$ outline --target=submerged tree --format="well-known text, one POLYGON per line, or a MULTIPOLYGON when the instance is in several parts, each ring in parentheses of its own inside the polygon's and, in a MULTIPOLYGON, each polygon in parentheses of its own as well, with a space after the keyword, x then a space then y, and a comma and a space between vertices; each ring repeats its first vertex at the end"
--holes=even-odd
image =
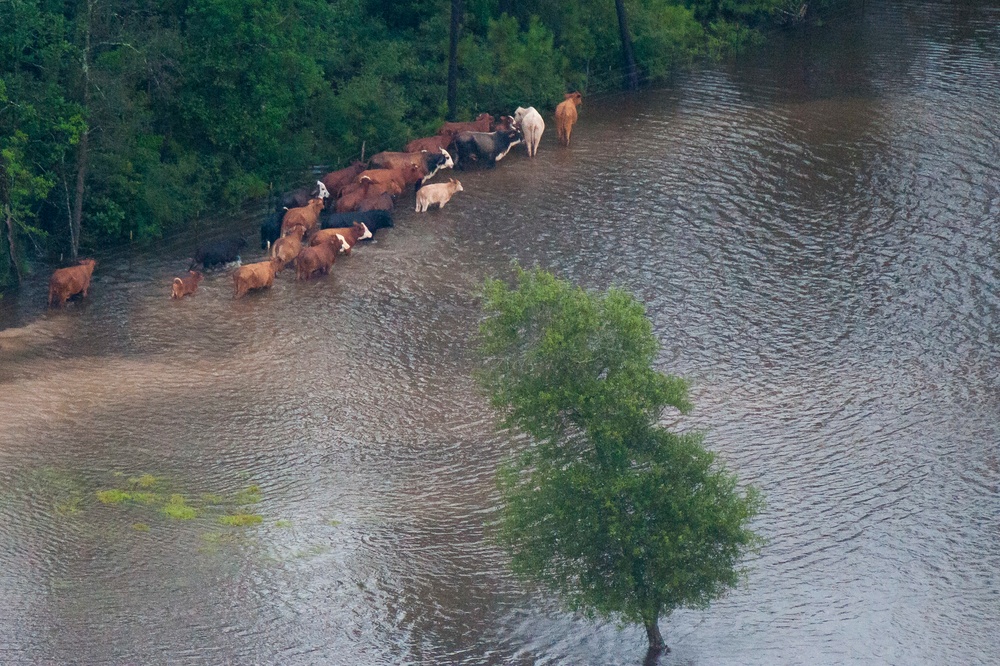
POLYGON ((657 424, 666 408, 688 412, 687 382, 653 369, 658 344, 642 305, 625 292, 613 288, 604 294, 590 294, 543 271, 518 269, 516 289, 496 280, 486 281, 481 349, 486 360, 478 378, 501 417, 500 426, 528 435, 532 443, 500 469, 499 480, 502 502, 499 534, 516 572, 557 592, 574 611, 645 626, 651 656, 666 650, 658 621, 680 607, 704 607, 740 581, 740 560, 761 543, 748 524, 761 511, 762 501, 754 487, 739 489, 736 476, 725 471, 702 445, 700 433, 675 433, 657 424))

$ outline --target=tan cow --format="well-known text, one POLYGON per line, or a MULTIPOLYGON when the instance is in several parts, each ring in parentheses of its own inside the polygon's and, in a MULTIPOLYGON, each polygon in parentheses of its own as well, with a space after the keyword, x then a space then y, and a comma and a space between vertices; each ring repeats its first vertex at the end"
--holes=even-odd
POLYGON ((281 232, 282 236, 287 235, 292 228, 296 226, 302 226, 306 234, 317 226, 319 215, 324 206, 324 199, 320 198, 313 198, 306 206, 288 209, 282 219, 281 232))
POLYGON ((271 249, 271 259, 279 262, 277 270, 279 272, 295 259, 301 250, 305 229, 301 225, 296 225, 291 229, 287 235, 277 239, 271 249))
POLYGON ((582 95, 578 92, 574 92, 565 94, 565 100, 556 107, 555 115, 558 141, 566 146, 569 146, 572 129, 578 118, 577 108, 582 104, 582 95))
POLYGON ((172 284, 171 299, 180 299, 188 295, 193 295, 203 277, 202 273, 194 270, 189 270, 189 276, 183 278, 175 277, 172 284))
POLYGON ((268 288, 272 286, 279 264, 276 259, 267 261, 244 265, 238 268, 233 272, 234 288, 234 299, 242 298, 249 290, 268 288))
POLYGON ((92 274, 97 262, 93 259, 83 259, 75 266, 55 270, 50 279, 48 299, 48 304, 50 308, 55 300, 61 308, 69 298, 78 293, 82 293, 83 298, 87 295, 92 274))
POLYGON ((442 208, 456 192, 464 191, 460 182, 455 179, 449 179, 448 183, 442 183, 427 185, 418 190, 416 196, 416 212, 425 212, 432 204, 437 204, 442 208))

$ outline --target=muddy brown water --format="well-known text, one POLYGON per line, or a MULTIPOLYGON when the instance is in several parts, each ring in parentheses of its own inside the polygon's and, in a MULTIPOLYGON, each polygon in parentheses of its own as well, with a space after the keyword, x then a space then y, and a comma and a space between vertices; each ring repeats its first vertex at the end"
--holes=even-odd
POLYGON ((571 150, 555 147, 552 119, 535 162, 515 151, 495 171, 458 174, 465 187, 444 210, 416 216, 402 202, 396 226, 336 265, 331 277, 299 284, 283 273, 272 290, 233 303, 227 273, 209 274, 192 300, 168 301, 170 277, 183 269, 188 247, 175 239, 154 253, 102 259, 89 301, 47 313, 42 276, 0 305, 0 663, 16 664, 638 664, 644 655, 644 632, 576 617, 514 579, 488 535, 496 501, 492 475, 511 442, 497 433, 470 377, 479 285, 486 275, 504 275, 511 259, 542 266, 589 287, 623 286, 645 301, 662 345, 661 368, 691 378, 696 410, 682 425, 708 429, 707 443, 741 478, 764 489, 769 506, 756 525, 769 544, 747 563, 747 583, 704 611, 680 610, 661 625, 672 649, 664 664, 988 664, 1000 659, 1000 188, 1000 10, 986 3, 870 2, 817 30, 775 39, 757 53, 688 75, 667 90, 585 100, 571 150), (203 511, 192 521, 170 520, 156 507, 101 505, 95 494, 148 472, 203 511), (257 484, 259 526, 228 528, 200 497, 234 493, 257 484))

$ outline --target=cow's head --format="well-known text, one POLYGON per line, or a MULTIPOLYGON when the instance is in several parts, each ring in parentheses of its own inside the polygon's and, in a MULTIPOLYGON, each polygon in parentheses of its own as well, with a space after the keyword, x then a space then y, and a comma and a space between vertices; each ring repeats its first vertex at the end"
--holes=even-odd
POLYGON ((316 188, 311 194, 312 197, 317 197, 321 199, 327 199, 330 195, 329 191, 325 185, 322 181, 318 180, 316 183, 316 188))
POLYGON ((485 120, 491 125, 492 125, 494 118, 488 113, 485 112, 480 114, 476 117, 475 121, 478 122, 485 120))
POLYGON ((353 228, 358 235, 358 240, 364 240, 372 238, 373 236, 367 226, 364 223, 356 222, 353 224, 353 228))
POLYGON ((579 107, 582 103, 582 94, 579 92, 574 92, 565 94, 565 99, 572 100, 575 106, 579 107))
POLYGON ((85 266, 89 266, 93 270, 97 263, 96 260, 90 258, 79 260, 79 265, 85 266))
POLYGON ((456 179, 449 179, 449 184, 451 189, 453 193, 465 191, 464 190, 461 183, 456 179))
POLYGON ((454 168, 454 162, 449 152, 443 148, 440 148, 441 155, 446 159, 440 164, 440 168, 454 168))

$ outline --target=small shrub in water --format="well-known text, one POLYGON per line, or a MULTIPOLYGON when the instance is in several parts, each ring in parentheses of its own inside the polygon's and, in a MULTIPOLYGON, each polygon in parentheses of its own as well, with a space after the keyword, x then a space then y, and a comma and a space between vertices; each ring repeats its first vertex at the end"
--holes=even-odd
POLYGON ((221 517, 220 522, 227 525, 238 527, 245 527, 259 524, 263 521, 262 516, 255 514, 238 513, 221 517))

